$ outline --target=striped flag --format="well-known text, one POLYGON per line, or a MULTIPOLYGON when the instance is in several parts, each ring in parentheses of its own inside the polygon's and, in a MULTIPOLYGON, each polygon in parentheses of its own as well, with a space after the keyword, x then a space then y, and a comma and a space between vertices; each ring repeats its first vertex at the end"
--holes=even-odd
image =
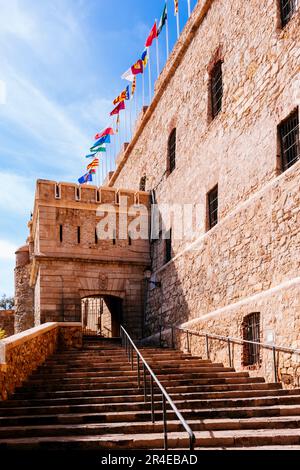
POLYGON ((131 95, 131 99, 132 99, 135 93, 136 89, 136 77, 134 77, 134 81, 132 82, 131 95))
POLYGON ((179 9, 179 0, 174 0, 174 7, 175 17, 178 13, 179 9))
POLYGON ((99 167, 99 160, 100 159, 96 158, 87 166, 87 170, 90 170, 95 169, 99 167))

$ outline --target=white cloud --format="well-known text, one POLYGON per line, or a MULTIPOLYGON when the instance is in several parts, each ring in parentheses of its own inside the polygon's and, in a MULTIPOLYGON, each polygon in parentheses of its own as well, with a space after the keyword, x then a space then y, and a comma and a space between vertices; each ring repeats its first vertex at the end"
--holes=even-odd
MULTIPOLYGON (((1 188, 0 207, 0 211, 10 216, 14 215, 29 216, 31 210, 32 210, 34 198, 34 185, 32 181, 26 178, 8 172, 0 171, 1 188)), ((5 221, 5 216, 2 218, 1 225, 4 225, 5 221)))
POLYGON ((14 260, 15 258, 15 253, 18 247, 13 244, 9 241, 5 240, 0 240, 0 260, 14 260))

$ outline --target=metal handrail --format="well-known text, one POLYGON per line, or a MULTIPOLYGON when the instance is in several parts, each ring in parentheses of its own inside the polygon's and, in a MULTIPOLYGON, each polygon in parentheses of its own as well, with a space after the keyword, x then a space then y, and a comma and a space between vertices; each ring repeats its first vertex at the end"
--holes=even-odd
POLYGON ((154 391, 154 381, 162 393, 162 406, 164 430, 164 449, 168 451, 168 440, 167 417, 166 402, 168 402, 178 419, 189 436, 190 450, 193 451, 196 439, 192 430, 179 411, 164 387, 159 380, 138 349, 128 333, 122 325, 121 328, 121 338, 128 355, 129 362, 131 362, 132 369, 134 369, 134 359, 133 355, 135 350, 136 355, 137 367, 138 388, 141 388, 141 361, 143 365, 143 376, 144 398, 145 403, 147 403, 147 371, 150 375, 151 395, 151 408, 152 422, 155 423, 155 414, 154 391))
POLYGON ((275 382, 279 382, 278 377, 278 370, 276 358, 276 351, 285 353, 292 354, 300 355, 300 349, 298 349, 287 347, 267 344, 267 343, 258 342, 227 336, 218 335, 210 333, 204 332, 198 332, 180 327, 176 326, 171 326, 172 336, 172 347, 174 347, 174 330, 183 331, 187 336, 187 346, 189 353, 190 351, 189 335, 193 336, 204 337, 206 340, 206 348, 207 358, 210 359, 209 346, 209 339, 215 339, 221 341, 227 342, 228 347, 229 364, 232 368, 233 364, 230 344, 237 344, 241 345, 246 344, 251 344, 256 345, 264 349, 272 350, 273 354, 273 360, 274 376, 275 382))

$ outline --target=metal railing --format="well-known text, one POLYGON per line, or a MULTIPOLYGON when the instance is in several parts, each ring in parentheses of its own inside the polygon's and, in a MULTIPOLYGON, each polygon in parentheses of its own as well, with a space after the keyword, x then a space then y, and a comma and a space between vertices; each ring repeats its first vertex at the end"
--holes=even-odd
POLYGON ((288 347, 278 346, 273 344, 271 345, 266 343, 258 342, 227 336, 218 335, 204 332, 198 332, 175 326, 171 326, 171 335, 172 348, 175 348, 174 330, 178 330, 186 334, 187 350, 191 353, 190 340, 190 336, 196 336, 205 338, 205 342, 207 359, 210 359, 209 340, 216 340, 227 343, 228 350, 228 354, 229 366, 233 367, 232 347, 230 345, 235 344, 241 345, 248 344, 256 345, 263 349, 272 350, 274 380, 277 384, 279 382, 278 371, 278 366, 276 358, 276 352, 282 352, 284 353, 300 355, 300 349, 296 349, 288 347))
POLYGON ((155 383, 162 395, 162 408, 164 436, 164 449, 168 451, 168 434, 167 411, 167 402, 172 409, 185 430, 189 436, 189 442, 190 450, 193 451, 195 443, 195 436, 192 430, 177 408, 172 399, 169 395, 166 390, 148 364, 125 329, 121 325, 121 334, 122 344, 125 348, 129 361, 131 364, 132 370, 134 370, 134 354, 136 357, 138 389, 142 389, 141 382, 143 379, 144 399, 145 405, 148 401, 147 384, 147 374, 150 378, 150 387, 151 411, 152 423, 156 423, 155 410, 155 406, 154 385, 155 383))

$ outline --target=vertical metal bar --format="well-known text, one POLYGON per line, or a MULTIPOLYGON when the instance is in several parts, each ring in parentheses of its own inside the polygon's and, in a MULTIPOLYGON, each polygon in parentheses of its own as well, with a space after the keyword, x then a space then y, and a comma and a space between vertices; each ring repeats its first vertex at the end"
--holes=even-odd
POLYGON ((210 359, 209 346, 209 338, 207 334, 205 335, 206 341, 206 351, 208 361, 210 359))
POLYGON ((228 345, 228 350, 229 364, 230 369, 232 366, 231 350, 231 345, 229 337, 227 341, 228 345))
POLYGON ((174 329, 172 325, 171 330, 171 346, 173 350, 175 348, 174 339, 174 329))
POLYGON ((140 359, 137 353, 137 363, 138 379, 138 386, 139 390, 141 386, 140 369, 140 359))
POLYGON ((193 436, 189 436, 190 444, 190 451, 194 451, 194 448, 195 444, 193 436))
POLYGON ((154 387, 152 374, 150 379, 151 387, 151 409, 152 419, 152 423, 155 423, 155 412, 154 395, 154 387))
POLYGON ((168 450, 168 446, 167 423, 166 404, 166 399, 164 395, 162 395, 162 403, 163 419, 164 437, 164 450, 166 451, 168 450))
POLYGON ((278 383, 278 375, 277 371, 276 354, 276 348, 273 346, 272 350, 273 354, 273 361, 274 375, 274 379, 275 383, 278 383))
POLYGON ((133 351, 133 347, 131 344, 131 366, 133 371, 134 367, 134 353, 133 355, 134 349, 133 351))
POLYGON ((190 335, 188 331, 187 332, 187 350, 189 354, 191 352, 190 341, 190 335))
POLYGON ((160 349, 162 346, 162 325, 160 325, 160 334, 159 339, 160 349))
POLYGON ((146 404, 147 402, 147 389, 146 374, 146 369, 145 364, 143 364, 143 368, 144 380, 144 400, 146 404))

